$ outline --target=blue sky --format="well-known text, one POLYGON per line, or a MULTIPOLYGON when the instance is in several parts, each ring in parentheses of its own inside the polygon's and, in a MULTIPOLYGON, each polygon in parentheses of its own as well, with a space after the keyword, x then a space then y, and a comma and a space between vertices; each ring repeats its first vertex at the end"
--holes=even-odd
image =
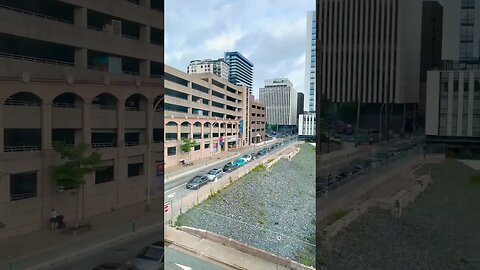
POLYGON ((217 58, 223 57, 224 51, 239 51, 249 59, 254 65, 254 94, 258 99, 258 89, 264 85, 264 80, 279 77, 286 77, 290 79, 297 91, 304 91, 305 47, 307 10, 314 10, 315 0, 165 0, 165 63, 185 72, 189 62, 194 59, 217 58))

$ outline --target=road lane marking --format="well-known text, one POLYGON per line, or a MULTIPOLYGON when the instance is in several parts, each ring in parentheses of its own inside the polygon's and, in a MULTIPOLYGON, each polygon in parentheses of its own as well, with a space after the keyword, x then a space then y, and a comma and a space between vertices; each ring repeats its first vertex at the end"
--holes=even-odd
POLYGON ((176 265, 184 270, 192 270, 192 268, 187 266, 176 263, 174 264, 176 265))

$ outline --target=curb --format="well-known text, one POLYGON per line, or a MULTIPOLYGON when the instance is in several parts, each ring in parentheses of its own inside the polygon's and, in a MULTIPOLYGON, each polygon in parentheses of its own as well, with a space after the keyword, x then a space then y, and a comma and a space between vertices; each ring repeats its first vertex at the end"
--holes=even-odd
POLYGON ((223 262, 218 259, 208 255, 201 254, 189 247, 181 244, 176 243, 173 241, 166 238, 164 238, 164 240, 165 242, 178 247, 200 256, 203 257, 207 258, 220 264, 225 265, 232 268, 240 270, 248 270, 247 268, 241 267, 237 265, 231 265, 233 264, 223 262))
MULTIPOLYGON (((80 250, 69 253, 60 257, 44 262, 40 264, 35 264, 35 266, 28 267, 23 270, 39 270, 48 269, 52 266, 60 263, 68 261, 70 258, 80 256, 87 252, 91 251, 118 241, 131 237, 135 235, 142 234, 149 231, 154 229, 164 227, 163 222, 162 224, 158 224, 147 226, 134 232, 131 232, 108 240, 80 250)), ((37 253, 38 254, 52 250, 59 247, 52 247, 52 248, 45 250, 41 252, 37 253)), ((16 261, 27 258, 29 258, 25 256, 17 259, 16 261)))

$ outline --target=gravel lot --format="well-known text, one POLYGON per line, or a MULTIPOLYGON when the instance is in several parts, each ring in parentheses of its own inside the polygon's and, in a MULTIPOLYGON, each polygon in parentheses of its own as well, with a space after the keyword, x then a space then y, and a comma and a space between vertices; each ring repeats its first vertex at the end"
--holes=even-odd
POLYGON ((309 144, 300 145, 301 150, 292 161, 281 159, 268 172, 264 168, 253 171, 227 188, 181 216, 177 221, 177 225, 184 225, 208 230, 216 233, 282 256, 295 259, 300 262, 313 264, 315 256, 315 175, 315 148, 309 144))
POLYGON ((434 183, 410 205, 403 212, 402 219, 396 219, 391 216, 390 212, 377 209, 370 210, 334 238, 331 243, 331 250, 321 249, 317 269, 349 270, 364 269, 426 269, 444 270, 467 269, 480 269, 480 186, 470 183, 470 175, 476 174, 473 170, 455 161, 450 160, 445 163, 427 165, 419 170, 423 173, 431 172, 434 183))

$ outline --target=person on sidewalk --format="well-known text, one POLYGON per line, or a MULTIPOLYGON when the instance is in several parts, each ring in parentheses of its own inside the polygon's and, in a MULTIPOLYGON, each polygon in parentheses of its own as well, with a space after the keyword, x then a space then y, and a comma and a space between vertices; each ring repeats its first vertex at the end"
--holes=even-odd
POLYGON ((54 231, 56 229, 57 225, 57 221, 58 213, 54 210, 56 209, 51 209, 50 217, 51 231, 54 231))

